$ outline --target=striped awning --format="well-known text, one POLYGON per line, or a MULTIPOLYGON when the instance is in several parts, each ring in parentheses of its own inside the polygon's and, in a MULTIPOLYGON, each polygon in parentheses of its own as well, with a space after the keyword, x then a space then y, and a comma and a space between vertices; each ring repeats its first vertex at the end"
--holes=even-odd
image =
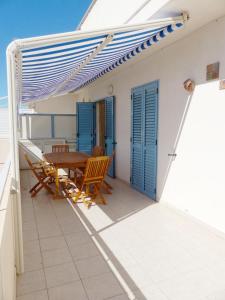
POLYGON ((106 31, 95 32, 82 36, 80 31, 74 33, 74 38, 67 39, 63 38, 54 43, 50 43, 47 38, 39 43, 26 43, 26 40, 20 40, 21 49, 17 77, 20 89, 21 101, 24 103, 36 100, 46 99, 56 95, 60 95, 75 91, 87 85, 131 59, 143 51, 183 26, 184 22, 183 16, 172 22, 160 22, 152 24, 151 22, 135 27, 128 26, 106 31))

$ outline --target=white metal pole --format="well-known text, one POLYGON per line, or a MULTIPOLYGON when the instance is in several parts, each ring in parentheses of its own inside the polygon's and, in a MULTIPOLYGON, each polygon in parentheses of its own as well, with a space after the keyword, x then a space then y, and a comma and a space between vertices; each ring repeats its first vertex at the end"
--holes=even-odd
POLYGON ((42 36, 17 40, 11 42, 19 45, 20 49, 26 48, 30 48, 45 45, 49 45, 57 43, 61 43, 71 41, 78 39, 91 37, 95 35, 113 34, 118 32, 122 32, 134 30, 139 30, 147 28, 152 29, 178 23, 185 23, 189 18, 188 14, 184 12, 180 16, 168 18, 159 19, 137 24, 127 24, 120 26, 116 26, 95 30, 91 31, 89 30, 85 30, 81 31, 81 30, 70 32, 65 33, 42 36))
POLYGON ((9 47, 7 50, 7 67, 8 89, 8 105, 9 109, 10 131, 10 146, 11 162, 12 184, 12 190, 13 196, 15 200, 14 203, 15 234, 15 250, 16 270, 18 274, 23 273, 24 269, 23 248, 22 224, 21 207, 21 201, 20 180, 19 157, 18 133, 17 128, 17 120, 18 112, 17 108, 18 98, 18 92, 16 82, 16 57, 18 53, 17 49, 9 47))

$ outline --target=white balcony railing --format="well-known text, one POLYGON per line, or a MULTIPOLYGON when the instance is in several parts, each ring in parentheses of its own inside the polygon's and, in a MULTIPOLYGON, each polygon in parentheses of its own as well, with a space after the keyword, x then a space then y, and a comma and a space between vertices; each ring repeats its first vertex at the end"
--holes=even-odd
POLYGON ((15 266, 16 264, 15 241, 15 225, 14 196, 11 192, 12 177, 10 171, 10 161, 9 158, 4 165, 0 172, 0 300, 10 300, 15 299, 16 295, 16 270, 15 266))

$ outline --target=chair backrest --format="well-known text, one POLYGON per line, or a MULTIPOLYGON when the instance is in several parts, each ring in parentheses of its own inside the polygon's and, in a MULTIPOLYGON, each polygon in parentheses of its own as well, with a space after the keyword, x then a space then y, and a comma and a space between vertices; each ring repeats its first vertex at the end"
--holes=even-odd
POLYGON ((52 152, 69 152, 69 145, 67 144, 54 144, 56 145, 52 145, 52 152))
POLYGON ((87 160, 83 181, 83 183, 88 183, 92 182, 94 183, 98 183, 102 182, 105 176, 108 169, 109 162, 110 158, 107 156, 100 156, 98 157, 92 157, 87 160))
POLYGON ((92 156, 94 157, 98 157, 103 155, 104 153, 104 151, 102 147, 100 146, 95 146, 92 151, 92 156))
POLYGON ((47 162, 41 161, 33 164, 28 155, 25 153, 24 155, 27 162, 30 168, 34 174, 39 180, 40 177, 39 172, 36 170, 42 170, 42 178, 43 176, 43 175, 47 177, 48 176, 55 176, 55 173, 56 171, 54 166, 46 163, 47 162))
POLYGON ((32 163, 28 155, 25 153, 24 156, 30 168, 36 177, 39 179, 39 175, 32 163))

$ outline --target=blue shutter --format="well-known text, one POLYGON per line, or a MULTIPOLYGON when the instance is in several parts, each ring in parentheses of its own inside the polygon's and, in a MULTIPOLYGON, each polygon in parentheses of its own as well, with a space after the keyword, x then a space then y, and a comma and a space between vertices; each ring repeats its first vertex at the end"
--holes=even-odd
POLYGON ((156 199, 156 186, 157 164, 157 134, 158 104, 158 82, 156 81, 148 85, 145 89, 145 103, 144 130, 145 134, 144 145, 144 191, 151 199, 156 199))
MULTIPOLYGON (((115 148, 115 98, 116 97, 113 96, 105 98, 105 154, 109 156, 111 156, 112 155, 115 148)), ((109 176, 114 177, 115 177, 115 160, 114 158, 110 169, 108 173, 109 176)))
POLYGON ((136 88, 132 90, 132 127, 131 150, 131 183, 133 187, 146 194, 152 199, 156 199, 157 154, 157 124, 158 102, 158 82, 156 81, 146 85, 136 88))
POLYGON ((84 152, 88 154, 92 154, 92 149, 95 144, 95 129, 96 125, 95 118, 95 111, 96 104, 94 103, 89 102, 87 103, 83 102, 81 103, 77 103, 77 150, 80 152, 84 152))
POLYGON ((137 190, 143 191, 143 151, 142 147, 143 143, 142 118, 143 108, 143 91, 141 88, 137 88, 133 90, 132 97, 132 123, 131 154, 132 159, 131 168, 131 182, 134 188, 139 189, 137 190))

